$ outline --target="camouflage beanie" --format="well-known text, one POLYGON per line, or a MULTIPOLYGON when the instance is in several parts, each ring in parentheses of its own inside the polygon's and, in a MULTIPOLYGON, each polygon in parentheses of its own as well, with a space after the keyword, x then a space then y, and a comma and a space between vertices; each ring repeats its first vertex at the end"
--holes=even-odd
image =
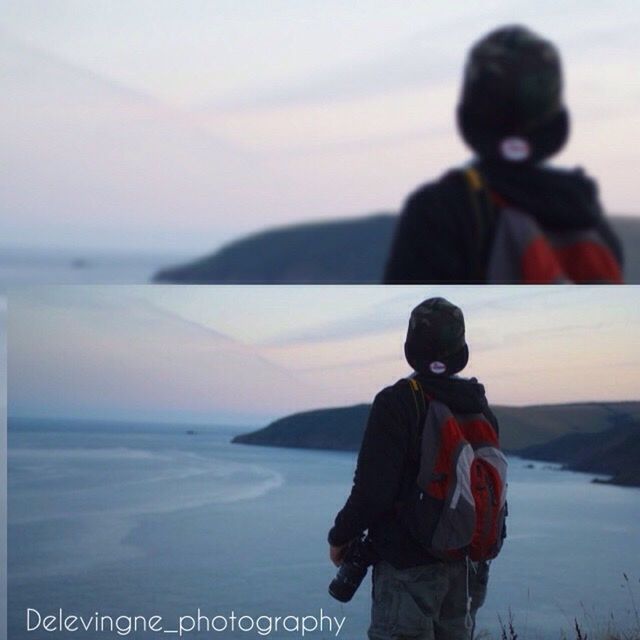
POLYGON ((465 69, 460 102, 458 109, 458 125, 465 141, 482 159, 496 159, 512 162, 538 162, 556 153, 567 141, 569 130, 569 117, 562 98, 563 83, 560 57, 555 45, 522 26, 506 26, 491 32, 475 44, 470 51, 465 69))
POLYGON ((412 310, 404 348, 406 359, 415 371, 429 375, 452 375, 462 370, 468 362, 469 353, 465 338, 465 325, 462 310, 443 298, 435 297, 424 301, 412 310))

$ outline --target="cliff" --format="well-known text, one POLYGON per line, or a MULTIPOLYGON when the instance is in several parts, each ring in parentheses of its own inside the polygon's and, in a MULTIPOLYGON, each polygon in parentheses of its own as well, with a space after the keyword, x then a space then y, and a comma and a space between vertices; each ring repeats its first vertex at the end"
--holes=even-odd
MULTIPOLYGON (((550 443, 561 437, 566 437, 570 449, 572 438, 585 434, 597 434, 611 427, 624 426, 640 421, 640 402, 595 402, 519 407, 497 406, 493 408, 500 424, 502 447, 508 451, 521 453, 526 450, 538 454, 534 446, 550 443)), ((293 414, 276 420, 262 429, 235 437, 233 442, 270 446, 355 451, 359 449, 369 410, 369 405, 361 404, 356 406, 321 409, 293 414)), ((564 461, 561 455, 557 461, 564 461)))
POLYGON ((542 445, 525 448, 519 452, 525 458, 562 463, 567 469, 585 472, 610 475, 611 479, 605 482, 628 486, 640 486, 640 422, 636 421, 613 427, 597 433, 575 434, 567 434, 542 445))

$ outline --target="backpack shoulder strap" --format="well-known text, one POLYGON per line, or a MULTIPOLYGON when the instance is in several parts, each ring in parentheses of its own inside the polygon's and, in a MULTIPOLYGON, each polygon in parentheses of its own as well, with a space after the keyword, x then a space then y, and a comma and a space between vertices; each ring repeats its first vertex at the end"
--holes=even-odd
POLYGON ((426 418, 428 408, 427 401, 431 399, 424 391, 423 387, 416 378, 412 377, 407 379, 411 390, 416 414, 415 431, 415 451, 419 454, 424 422, 426 418))
POLYGON ((463 174, 469 195, 470 203, 474 218, 475 237, 474 276, 478 281, 486 281, 486 267, 497 217, 497 212, 489 190, 481 174, 476 167, 471 166, 463 169, 463 174))
POLYGON ((414 378, 409 378, 408 381, 411 389, 416 411, 416 422, 419 427, 422 417, 426 414, 427 408, 425 394, 421 384, 414 378))

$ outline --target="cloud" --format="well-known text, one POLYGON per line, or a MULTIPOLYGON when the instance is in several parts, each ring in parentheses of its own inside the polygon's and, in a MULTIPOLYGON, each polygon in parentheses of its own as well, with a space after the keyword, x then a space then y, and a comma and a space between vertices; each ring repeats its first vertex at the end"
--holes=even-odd
POLYGON ((368 54, 346 65, 344 61, 328 70, 313 71, 262 87, 252 87, 211 104, 203 104, 199 109, 218 111, 260 111, 277 109, 293 105, 302 106, 316 104, 326 105, 401 92, 413 89, 460 83, 464 60, 470 47, 481 35, 502 24, 514 23, 529 24, 544 34, 553 32, 551 38, 561 41, 561 48, 570 49, 574 57, 585 56, 598 49, 599 58, 613 58, 619 63, 620 47, 626 46, 637 51, 637 33, 640 23, 630 3, 617 2, 619 13, 612 18, 611 6, 605 9, 596 2, 564 2, 563 9, 567 16, 573 11, 592 15, 594 19, 576 24, 575 20, 556 16, 558 3, 551 0, 534 4, 513 0, 465 8, 463 13, 452 7, 447 13, 433 12, 430 26, 415 28, 386 44, 383 51, 372 46, 368 54))
POLYGON ((422 41, 413 40, 409 43, 402 43, 399 49, 375 55, 369 59, 347 66, 341 65, 328 72, 314 73, 309 76, 277 85, 243 92, 211 105, 203 105, 198 109, 205 112, 211 110, 216 112, 249 110, 271 110, 293 105, 332 104, 417 88, 422 88, 450 82, 454 72, 458 70, 459 57, 448 47, 444 46, 445 39, 441 33, 439 38, 422 41))
POLYGON ((254 348, 240 343, 217 331, 160 309, 145 301, 126 295, 120 297, 117 289, 88 290, 86 305, 81 303, 82 292, 61 291, 60 305, 51 304, 52 293, 38 307, 36 294, 13 300, 9 323, 12 385, 9 406, 12 415, 81 416, 111 415, 115 409, 123 413, 161 416, 196 412, 213 417, 233 413, 271 415, 301 408, 318 390, 317 385, 310 385, 283 367, 268 361, 254 348), (282 389, 295 389, 295 393, 285 398, 282 389))
POLYGON ((225 288, 222 295, 207 287, 182 288, 172 297, 172 288, 157 289, 158 303, 154 303, 154 287, 74 287, 38 288, 13 292, 8 317, 11 393, 9 404, 13 415, 124 418, 134 416, 174 418, 197 415, 214 421, 228 420, 230 416, 276 416, 306 409, 367 401, 380 389, 408 373, 402 349, 409 311, 420 299, 442 294, 465 309, 471 357, 468 373, 488 382, 493 401, 509 404, 634 397, 640 354, 637 347, 638 310, 629 288, 569 287, 431 287, 318 287, 312 292, 295 287, 260 288, 244 287, 225 288), (219 327, 233 328, 233 313, 242 314, 243 326, 234 338, 219 327), (260 338, 284 323, 290 329, 273 341, 260 338), (180 314, 188 299, 193 304, 187 320, 180 314), (250 332, 251 322, 258 324, 266 333, 250 332), (296 332, 296 325, 308 327, 296 332))
POLYGON ((0 70, 4 78, 0 112, 3 123, 3 152, 8 161, 0 179, 0 191, 7 214, 0 230, 15 243, 22 237, 22 244, 73 244, 81 236, 84 246, 138 247, 145 242, 149 245, 171 231, 171 239, 164 238, 163 244, 175 246, 176 239, 199 236, 207 228, 211 237, 229 237, 230 216, 236 216, 233 226, 238 227, 238 214, 247 209, 247 201, 260 196, 260 183, 268 183, 269 169, 258 157, 207 131, 194 116, 169 106, 143 93, 63 61, 7 37, 0 45, 0 70), (243 188, 247 172, 256 176, 250 197, 243 188))
MULTIPOLYGON (((360 339, 377 335, 393 333, 404 338, 411 310, 422 301, 428 298, 442 296, 462 308, 468 323, 473 322, 480 324, 488 319, 495 320, 497 314, 506 314, 521 309, 524 300, 533 305, 537 299, 549 301, 555 298, 556 294, 548 288, 529 288, 526 292, 513 287, 492 287, 484 291, 478 291, 476 287, 433 285, 394 286, 392 290, 398 292, 381 300, 376 296, 372 296, 372 301, 358 312, 297 330, 289 328, 281 334, 261 343, 265 347, 281 347, 312 343, 317 344, 346 341, 355 338, 360 339)), ((559 291, 557 298, 566 299, 566 292, 559 291)))
POLYGON ((398 364, 399 356, 398 349, 378 356, 360 358, 329 365, 319 365, 301 366, 295 370, 303 374, 322 372, 340 371, 380 365, 398 364))

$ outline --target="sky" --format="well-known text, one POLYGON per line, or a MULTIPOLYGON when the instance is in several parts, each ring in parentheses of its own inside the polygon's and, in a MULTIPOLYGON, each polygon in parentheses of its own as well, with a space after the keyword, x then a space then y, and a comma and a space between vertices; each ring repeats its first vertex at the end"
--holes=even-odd
POLYGON ((580 401, 637 400, 640 367, 640 287, 482 287, 278 286, 264 287, 60 286, 23 288, 12 293, 8 307, 8 411, 10 416, 246 425, 261 426, 274 419, 297 411, 370 402, 380 389, 411 373, 402 353, 410 309, 427 297, 442 295, 464 309, 471 359, 463 375, 479 377, 493 404, 522 405, 580 401))
POLYGON ((632 133, 640 126, 639 13, 636 0, 538 0, 491 0, 473 4, 428 0, 392 3, 387 0, 207 0, 4 0, 0 14, 0 116, 1 120, 0 234, 6 246, 154 249, 206 252, 237 236, 274 225, 398 210, 410 190, 470 157, 455 131, 454 113, 464 59, 470 44, 493 27, 507 23, 524 23, 555 41, 562 51, 566 72, 566 97, 573 116, 573 136, 557 163, 568 166, 582 165, 600 181, 602 201, 610 212, 640 215, 635 173, 640 153, 632 133))

